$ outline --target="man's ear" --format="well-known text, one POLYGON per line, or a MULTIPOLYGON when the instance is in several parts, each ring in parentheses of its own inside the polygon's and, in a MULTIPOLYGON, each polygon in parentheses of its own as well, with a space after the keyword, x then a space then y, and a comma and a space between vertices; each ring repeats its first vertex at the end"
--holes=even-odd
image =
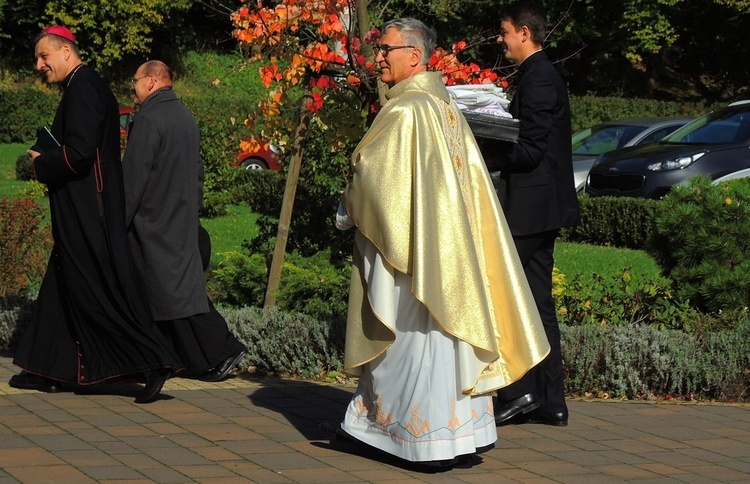
POLYGON ((421 49, 416 47, 412 48, 412 53, 410 59, 412 67, 413 67, 421 63, 422 53, 421 49))

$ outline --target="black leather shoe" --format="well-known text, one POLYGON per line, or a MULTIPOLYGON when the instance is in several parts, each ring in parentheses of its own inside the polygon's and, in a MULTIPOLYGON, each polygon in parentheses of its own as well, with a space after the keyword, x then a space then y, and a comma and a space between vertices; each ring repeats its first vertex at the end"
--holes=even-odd
POLYGON ((151 371, 145 372, 146 382, 144 389, 135 399, 135 403, 143 404, 155 401, 162 389, 164 384, 171 374, 171 371, 167 369, 160 369, 151 371))
POLYGON ((228 376, 230 372, 240 361, 246 354, 248 350, 243 349, 229 357, 222 363, 213 369, 206 372, 200 378, 201 380, 209 382, 218 382, 223 380, 228 376))
POLYGON ((526 414, 538 408, 540 405, 536 398, 533 394, 528 394, 510 401, 500 402, 495 406, 495 421, 497 426, 507 424, 514 417, 521 414, 526 414))
POLYGON ((546 412, 538 409, 528 414, 528 423, 532 423, 563 427, 568 425, 568 412, 546 412))
POLYGON ((35 390, 48 393, 56 393, 62 390, 61 382, 23 371, 20 374, 14 375, 9 379, 9 386, 15 388, 20 389, 35 390))

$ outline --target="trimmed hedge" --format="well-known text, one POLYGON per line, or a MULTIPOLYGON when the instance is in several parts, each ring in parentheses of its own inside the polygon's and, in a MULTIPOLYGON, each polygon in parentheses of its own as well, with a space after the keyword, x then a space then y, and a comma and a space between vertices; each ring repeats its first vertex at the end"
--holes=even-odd
POLYGON ((583 195, 578 197, 581 214, 582 222, 579 226, 563 229, 560 234, 563 239, 572 242, 579 242, 643 250, 655 232, 655 219, 657 210, 661 202, 656 200, 627 197, 591 197, 583 195))
POLYGON ((570 96, 570 101, 573 131, 576 132, 604 121, 624 118, 662 116, 679 116, 698 117, 719 106, 700 103, 672 102, 660 101, 649 99, 587 96, 570 96))

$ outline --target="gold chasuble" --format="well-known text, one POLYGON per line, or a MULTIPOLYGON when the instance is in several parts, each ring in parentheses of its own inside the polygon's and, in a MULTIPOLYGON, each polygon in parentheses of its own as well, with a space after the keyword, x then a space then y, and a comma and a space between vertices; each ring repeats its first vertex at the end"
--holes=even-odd
MULTIPOLYGON (((465 367, 478 369, 463 379, 462 392, 468 395, 478 395, 506 386, 520 378, 549 353, 549 345, 510 233, 479 149, 468 125, 442 82, 440 72, 423 72, 399 82, 385 93, 386 102, 352 156, 352 180, 344 193, 344 205, 360 233, 374 245, 393 269, 412 277, 412 295, 424 305, 443 331, 471 345, 474 361, 465 367)), ((361 367, 383 353, 394 341, 395 333, 375 312, 368 299, 362 254, 356 250, 353 258, 345 355, 345 371, 355 375, 361 374, 361 367)))

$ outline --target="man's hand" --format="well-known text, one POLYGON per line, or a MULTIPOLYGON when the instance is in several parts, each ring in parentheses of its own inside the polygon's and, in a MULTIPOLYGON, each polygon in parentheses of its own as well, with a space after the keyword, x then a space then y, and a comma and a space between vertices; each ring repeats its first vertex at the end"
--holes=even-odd
POLYGON ((31 162, 33 162, 37 156, 38 157, 40 154, 41 153, 33 150, 32 150, 27 150, 28 155, 29 154, 31 162))

